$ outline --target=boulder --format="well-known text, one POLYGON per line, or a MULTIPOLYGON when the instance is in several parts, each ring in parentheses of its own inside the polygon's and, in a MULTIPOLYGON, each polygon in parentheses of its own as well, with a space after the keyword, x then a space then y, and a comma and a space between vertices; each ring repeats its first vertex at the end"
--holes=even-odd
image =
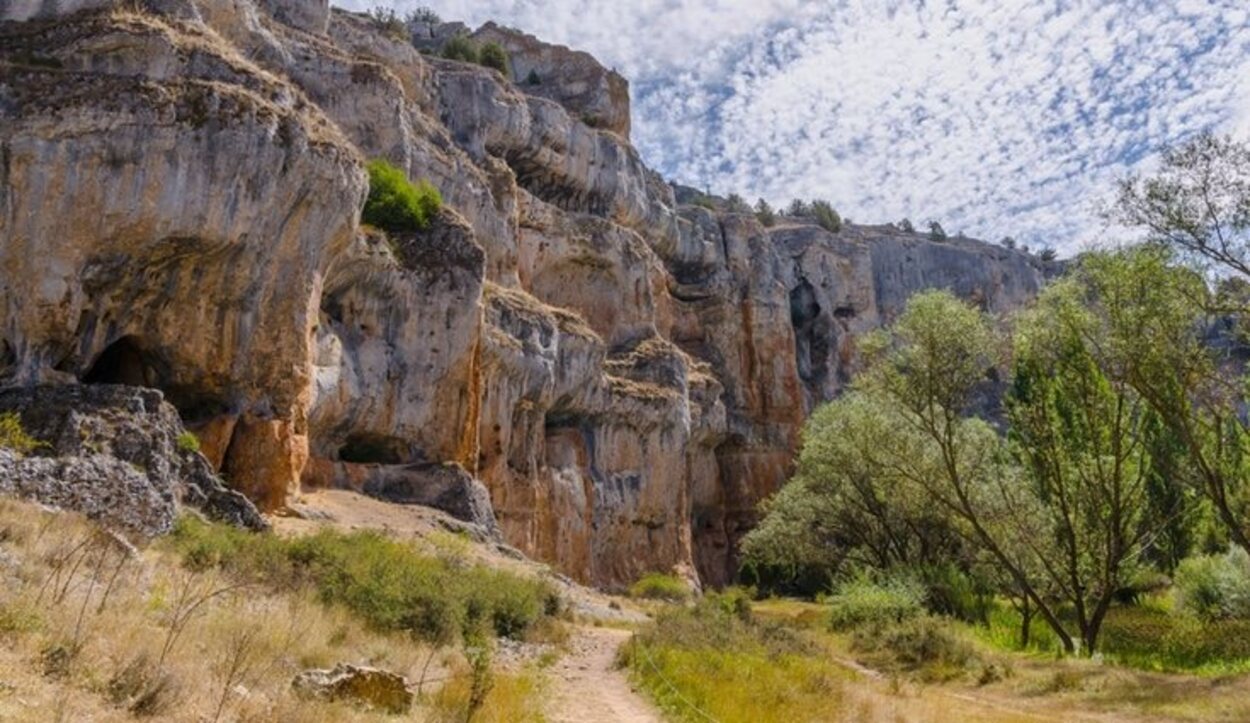
POLYGON ((340 664, 331 670, 316 669, 302 672, 295 677, 292 684, 295 691, 301 696, 328 701, 344 701, 394 714, 402 714, 408 712, 412 705, 414 697, 404 676, 380 669, 346 664, 340 664))

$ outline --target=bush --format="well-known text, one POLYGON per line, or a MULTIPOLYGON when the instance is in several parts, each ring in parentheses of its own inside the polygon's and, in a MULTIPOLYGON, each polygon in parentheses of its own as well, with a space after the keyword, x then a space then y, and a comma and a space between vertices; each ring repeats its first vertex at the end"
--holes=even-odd
POLYGON ((438 25, 442 23, 442 18, 432 9, 427 6, 420 6, 408 14, 406 19, 408 23, 415 24, 438 25))
POLYGON ((479 63, 479 52, 477 46, 469 39, 463 35, 455 35, 447 40, 441 51, 442 57, 451 60, 473 63, 479 63))
POLYGON ((776 222, 776 213, 769 203, 765 199, 761 198, 756 202, 755 211, 756 217, 760 224, 767 228, 774 226, 776 222))
POLYGON ((368 13, 376 28, 384 34, 395 40, 405 40, 409 38, 409 31, 405 22, 401 19, 393 8, 382 6, 375 6, 368 13))
POLYGON ((369 161, 367 166, 370 179, 370 188, 362 214, 362 221, 388 232, 412 232, 424 229, 441 206, 442 200, 438 190, 425 180, 413 185, 402 170, 383 160, 369 161))
POLYGON ((874 665, 888 669, 893 668, 908 671, 924 670, 924 678, 945 680, 962 674, 969 665, 977 660, 976 653, 970 644, 956 636, 947 622, 929 615, 920 615, 892 624, 867 626, 857 629, 852 637, 852 647, 857 651, 871 654, 874 665))
POLYGON ((1220 556, 1203 556, 1186 559, 1178 566, 1175 576, 1176 607, 1186 611, 1204 620, 1243 619, 1250 618, 1250 555, 1240 548, 1234 546, 1227 554, 1220 556))
POLYGON ((478 53, 478 63, 483 66, 495 69, 506 76, 509 74, 509 62, 507 53, 502 46, 494 42, 487 42, 480 49, 478 53))
POLYGON ((13 411, 0 414, 0 449, 10 450, 20 455, 25 455, 43 446, 44 443, 27 434, 21 423, 19 415, 13 411))
POLYGON ((691 590, 685 581, 676 576, 655 572, 646 574, 630 587, 629 591, 630 597, 660 600, 679 603, 688 600, 691 595, 691 590))
POLYGON ((862 576, 840 586, 836 594, 830 598, 830 626, 833 630, 842 631, 865 627, 882 627, 918 617, 924 613, 925 594, 922 587, 910 579, 894 578, 879 583, 862 576))
POLYGON ((929 236, 931 241, 942 241, 947 238, 947 234, 939 222, 935 221, 931 221, 929 225, 929 236))
POLYGON ((177 436, 176 441, 176 445, 179 451, 191 453, 196 453, 200 451, 201 447, 198 437, 193 433, 189 431, 184 431, 177 436))
POLYGON ((818 225, 832 233, 837 233, 842 229, 843 222, 837 211, 833 208, 829 202, 822 200, 812 200, 810 208, 811 214, 818 225))

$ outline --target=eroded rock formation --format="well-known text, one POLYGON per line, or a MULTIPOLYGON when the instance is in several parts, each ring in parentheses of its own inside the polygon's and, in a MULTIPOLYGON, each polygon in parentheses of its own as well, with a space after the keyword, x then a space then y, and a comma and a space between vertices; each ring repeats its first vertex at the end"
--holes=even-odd
POLYGON ((851 227, 836 235, 790 218, 767 230, 752 216, 683 205, 629 144, 628 86, 592 58, 492 25, 475 34, 510 51, 513 79, 483 67, 431 57, 358 15, 329 9, 323 0, 150 0, 138 10, 103 0, 29 2, 6 5, 0 32, 0 308, 4 378, 8 384, 117 382, 160 388, 200 437, 206 457, 262 506, 277 510, 302 487, 345 486, 398 501, 432 504, 500 531, 508 542, 583 581, 618 587, 648 570, 676 570, 718 585, 734 574, 736 541, 753 522, 757 503, 787 478, 801 422, 812 407, 842 390, 854 365, 856 336, 891 319, 914 290, 942 285, 994 311, 1010 309, 1036 293, 1044 271, 1032 257, 972 241, 933 242, 886 227, 851 227), (426 232, 389 238, 358 223, 366 188, 363 160, 380 156, 439 187, 448 206, 426 232))

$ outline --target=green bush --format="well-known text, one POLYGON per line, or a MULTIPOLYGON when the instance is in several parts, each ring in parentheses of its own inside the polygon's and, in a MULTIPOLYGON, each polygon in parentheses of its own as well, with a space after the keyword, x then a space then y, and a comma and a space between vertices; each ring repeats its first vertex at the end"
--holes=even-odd
POLYGON ((860 627, 852 634, 852 649, 869 654, 874 665, 882 668, 909 671, 923 670, 925 679, 948 679, 963 673, 966 668, 978 659, 972 646, 953 632, 949 623, 931 615, 918 615, 894 623, 860 627))
POLYGON ((441 50, 442 56, 447 59, 473 63, 479 63, 479 51, 476 45, 470 39, 463 35, 455 35, 445 42, 441 50))
POLYGON ((200 442, 197 436, 193 433, 189 431, 184 431, 177 436, 176 441, 176 445, 179 451, 191 453, 199 452, 201 448, 200 442))
POLYGON ((829 598, 830 610, 830 626, 833 630, 842 631, 866 627, 879 627, 898 623, 921 616, 924 612, 925 595, 922 586, 908 578, 893 578, 878 582, 862 576, 840 586, 836 594, 829 598))
POLYGON ((1228 619, 1205 621, 1189 615, 1170 613, 1156 607, 1129 606, 1113 608, 1104 622, 1100 646, 1101 652, 1109 658, 1133 667, 1166 672, 1190 672, 1207 670, 1220 673, 1250 670, 1250 619, 1228 619))
POLYGON ((269 534, 256 534, 187 517, 179 519, 170 543, 192 569, 220 568, 249 581, 278 585, 310 584, 325 604, 343 606, 377 629, 406 631, 419 639, 445 645, 485 623, 499 636, 519 638, 544 617, 559 613, 558 592, 547 582, 488 568, 453 565, 437 557, 419 553, 412 546, 369 530, 349 533, 325 530, 310 536, 289 540, 269 534))
POLYGON ((839 215, 829 202, 822 200, 812 200, 810 207, 811 214, 819 226, 832 233, 837 233, 842 229, 843 221, 839 215))
POLYGON ((1234 547, 1227 554, 1220 556, 1201 556, 1187 559, 1181 562, 1174 575, 1176 602, 1176 607, 1191 613, 1204 620, 1239 619, 1250 618, 1250 556, 1242 548, 1234 547))
POLYGON ((683 602, 689 599, 691 595, 690 589, 686 582, 679 577, 656 572, 646 574, 632 585, 629 590, 630 596, 636 598, 663 600, 671 602, 683 602))
POLYGON ((44 443, 29 435, 22 426, 19 415, 13 411, 0 414, 0 449, 7 449, 23 456, 45 445, 44 443))
POLYGON ((478 53, 478 63, 483 66, 494 69, 507 76, 509 72, 509 66, 508 55, 502 46, 494 42, 486 42, 480 49, 478 53))
POLYGON ((438 190, 425 180, 413 185, 402 170, 383 160, 369 161, 367 166, 370 179, 370 188, 361 219, 366 223, 389 232, 410 232, 424 229, 441 206, 442 200, 438 190))

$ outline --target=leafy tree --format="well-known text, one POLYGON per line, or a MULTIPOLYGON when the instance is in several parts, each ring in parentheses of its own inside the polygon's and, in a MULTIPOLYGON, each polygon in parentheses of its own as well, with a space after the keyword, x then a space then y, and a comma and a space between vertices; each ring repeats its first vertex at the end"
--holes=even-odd
POLYGON ((769 203, 765 199, 759 198, 755 207, 755 212, 757 220, 766 228, 774 226, 776 222, 776 213, 769 203))
POLYGON ((929 236, 932 241, 942 241, 946 239, 947 235, 940 223, 935 220, 929 223, 929 236))
POLYGON ((899 224, 899 228, 903 231, 909 233, 914 233, 915 229, 913 223, 907 218, 903 218, 899 224))
POLYGON ((509 62, 507 53, 501 45, 495 42, 487 42, 479 49, 477 62, 483 66, 495 69, 506 76, 509 74, 509 62))
POLYGON ((419 6, 408 14, 406 19, 409 24, 415 24, 438 25, 442 23, 442 18, 434 10, 427 6, 419 6))
POLYGON ((428 182, 411 183, 402 169, 398 168, 384 160, 378 159, 367 164, 370 181, 369 193, 362 213, 362 221, 389 232, 412 232, 424 229, 441 206, 441 197, 437 189, 428 182))
POLYGON ((1161 169, 1151 178, 1132 176, 1122 180, 1116 210, 1119 220, 1130 226, 1145 229, 1152 240, 1165 244, 1179 252, 1185 260, 1203 267, 1217 266, 1250 279, 1250 144, 1205 132, 1186 144, 1163 153, 1161 169))
POLYGON ((811 201, 810 210, 811 214, 819 226, 832 233, 837 233, 841 230, 843 222, 839 215, 829 202, 821 199, 811 201))
POLYGON ((479 52, 477 46, 466 36, 459 34, 448 39, 444 44, 441 51, 442 56, 447 59, 473 63, 479 63, 479 52))
POLYGON ((811 215, 812 210, 809 204, 804 200, 796 198, 791 201, 786 211, 786 215, 792 217, 806 217, 811 215))

